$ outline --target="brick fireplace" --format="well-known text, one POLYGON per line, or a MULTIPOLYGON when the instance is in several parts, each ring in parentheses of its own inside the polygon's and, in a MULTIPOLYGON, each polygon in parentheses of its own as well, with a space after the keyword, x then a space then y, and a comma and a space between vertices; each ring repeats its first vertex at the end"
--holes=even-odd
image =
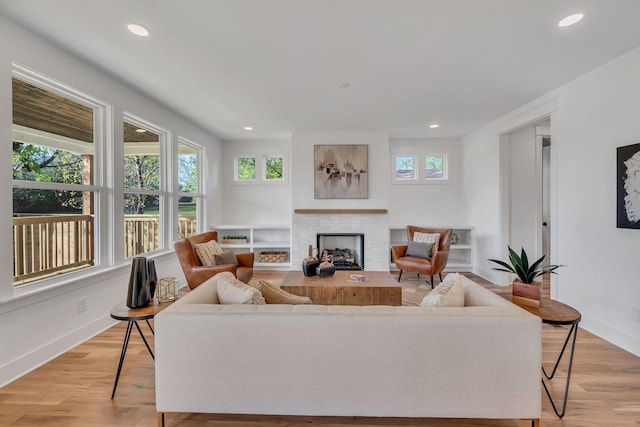
POLYGON ((293 270, 301 268, 303 259, 307 256, 309 244, 317 248, 317 234, 364 234, 364 258, 366 262, 366 271, 389 271, 390 254, 389 243, 389 231, 388 214, 386 209, 347 209, 343 210, 301 209, 296 209, 293 214, 292 235, 292 250, 291 257, 293 270))

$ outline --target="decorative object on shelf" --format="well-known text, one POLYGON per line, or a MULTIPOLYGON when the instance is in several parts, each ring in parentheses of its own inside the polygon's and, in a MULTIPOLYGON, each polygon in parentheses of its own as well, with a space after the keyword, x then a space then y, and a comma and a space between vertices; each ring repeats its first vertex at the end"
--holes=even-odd
POLYGON ((640 229, 640 144, 634 144, 617 148, 617 228, 621 228, 640 229))
POLYGON ((542 293, 542 282, 534 280, 546 273, 558 274, 554 271, 565 265, 541 265, 545 257, 544 255, 530 265, 524 248, 521 249, 521 254, 519 255, 508 246, 510 264, 503 261, 492 259, 488 260, 495 263, 505 268, 492 268, 495 270, 516 274, 517 278, 512 283, 512 301, 518 304, 536 307, 539 307, 542 293))
POLYGON ((314 145, 314 199, 368 199, 368 145, 314 145))
POLYGON ((332 262, 327 250, 323 251, 322 261, 316 269, 316 273, 318 277, 322 278, 326 277, 330 277, 334 275, 336 270, 335 266, 332 262))
POLYGON ((149 297, 151 301, 154 297, 158 278, 154 260, 147 260, 147 268, 149 287, 149 297))
POLYGON ((368 281, 368 276, 364 275, 355 274, 351 274, 347 280, 347 281, 352 282, 354 282, 363 283, 368 281))
POLYGON ((458 244, 458 235, 456 233, 452 233, 451 240, 451 244, 454 245, 458 244))
POLYGON ((177 297, 178 293, 178 283, 175 277, 167 277, 158 280, 157 287, 157 299, 159 303, 174 301, 177 297))
POLYGON ((317 256, 314 256, 315 249, 313 249, 312 245, 309 245, 308 256, 303 260, 302 265, 302 269, 305 276, 307 277, 316 276, 316 268, 320 265, 320 261, 317 258, 317 256))
POLYGON ((147 306, 150 301, 150 297, 148 275, 148 269, 146 257, 134 257, 132 261, 126 304, 130 308, 138 308, 147 306))
POLYGON ((286 262, 288 254, 287 252, 279 251, 262 251, 258 256, 259 262, 264 263, 282 263, 286 262))
POLYGON ((247 242, 247 236, 243 235, 227 235, 222 237, 222 243, 227 244, 246 244, 247 242))

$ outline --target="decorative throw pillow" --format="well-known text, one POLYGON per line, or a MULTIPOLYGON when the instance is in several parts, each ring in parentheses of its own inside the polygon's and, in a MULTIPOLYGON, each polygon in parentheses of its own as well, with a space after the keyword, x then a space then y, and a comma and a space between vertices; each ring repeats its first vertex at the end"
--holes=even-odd
POLYGON ((265 299, 267 304, 312 304, 312 300, 308 297, 303 297, 286 292, 279 287, 267 281, 260 279, 253 279, 247 285, 252 286, 259 290, 265 299))
POLYGON ((431 258, 432 254, 433 243, 429 243, 417 242, 412 241, 408 243, 408 247, 406 252, 406 256, 410 256, 422 258, 431 258))
POLYGON ((211 266, 215 265, 215 255, 220 255, 223 251, 215 240, 211 240, 211 241, 194 245, 194 248, 198 257, 200 261, 203 266, 211 266))
POLYGON ((444 281, 435 288, 425 297, 420 305, 422 307, 464 307, 464 286, 460 275, 456 274, 453 280, 444 281))
POLYGON ((232 264, 236 266, 236 267, 239 265, 235 254, 232 250, 226 250, 228 251, 224 251, 220 254, 214 256, 215 264, 216 265, 225 265, 232 264))
POLYGON ((232 273, 228 272, 224 272, 217 275, 217 288, 218 298, 221 304, 265 304, 265 300, 259 290, 242 282, 234 277, 232 273))
POLYGON ((440 237, 440 233, 432 233, 414 232, 413 237, 413 241, 418 242, 429 243, 433 244, 432 252, 433 256, 438 250, 440 237))

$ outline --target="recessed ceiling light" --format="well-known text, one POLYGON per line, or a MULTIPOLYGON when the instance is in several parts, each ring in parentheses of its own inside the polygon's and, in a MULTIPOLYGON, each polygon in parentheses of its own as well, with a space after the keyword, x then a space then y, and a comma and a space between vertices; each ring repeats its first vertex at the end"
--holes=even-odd
POLYGON ((136 129, 136 132, 140 133, 144 133, 147 131, 144 129, 138 128, 140 129, 136 129))
POLYGON ((248 131, 252 131, 253 129, 254 128, 250 126, 246 126, 245 125, 244 130, 248 131))
POLYGON ((577 13, 568 16, 561 20, 558 24, 558 26, 563 27, 571 26, 572 25, 578 22, 582 19, 584 15, 581 13, 577 13))
POLYGON ((428 126, 433 129, 438 128, 439 126, 439 124, 435 123, 431 124, 428 126))
POLYGON ((337 87, 345 89, 350 87, 350 84, 347 82, 343 82, 337 85, 339 86, 337 87))
POLYGON ((130 32, 138 36, 143 37, 147 37, 151 34, 150 33, 148 29, 138 24, 129 23, 127 27, 130 32))

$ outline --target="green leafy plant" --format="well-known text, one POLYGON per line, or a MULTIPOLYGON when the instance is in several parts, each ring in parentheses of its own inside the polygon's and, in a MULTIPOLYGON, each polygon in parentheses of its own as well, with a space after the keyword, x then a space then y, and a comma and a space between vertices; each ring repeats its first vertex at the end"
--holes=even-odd
POLYGON ((489 259, 488 260, 501 266, 504 268, 493 268, 494 270, 512 273, 517 275, 519 281, 525 284, 533 284, 534 279, 548 272, 548 273, 557 274, 555 270, 565 265, 541 265, 545 257, 544 255, 530 265, 527 255, 523 247, 521 250, 521 254, 519 256, 512 248, 508 247, 510 264, 501 260, 489 259))
POLYGON ((247 238, 247 236, 241 235, 225 235, 224 237, 223 235, 223 240, 246 240, 247 238))

